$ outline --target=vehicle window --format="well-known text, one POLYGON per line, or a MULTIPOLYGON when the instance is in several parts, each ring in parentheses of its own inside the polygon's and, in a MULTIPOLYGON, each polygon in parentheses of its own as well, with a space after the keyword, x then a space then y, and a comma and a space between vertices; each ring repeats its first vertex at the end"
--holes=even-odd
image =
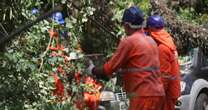
POLYGON ((193 55, 194 53, 192 49, 191 52, 190 50, 187 54, 180 56, 179 55, 179 59, 180 69, 183 70, 187 69, 191 67, 193 63, 193 55))

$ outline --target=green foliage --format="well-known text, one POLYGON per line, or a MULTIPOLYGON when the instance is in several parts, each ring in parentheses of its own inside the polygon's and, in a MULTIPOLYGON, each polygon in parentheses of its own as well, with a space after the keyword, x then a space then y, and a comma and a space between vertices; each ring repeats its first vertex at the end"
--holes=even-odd
POLYGON ((207 17, 208 18, 207 14, 197 14, 193 8, 186 8, 184 9, 180 8, 180 10, 178 14, 178 17, 182 20, 187 21, 192 24, 197 25, 203 25, 208 23, 207 17))
POLYGON ((132 5, 136 5, 144 11, 144 12, 146 16, 149 12, 150 10, 149 6, 150 8, 150 5, 149 0, 122 0, 122 2, 119 0, 115 0, 115 4, 113 5, 115 5, 115 9, 113 11, 115 15, 114 16, 113 20, 118 20, 120 21, 122 17, 122 15, 124 11, 124 9, 125 9, 132 5))
MULTIPOLYGON (((25 109, 32 110, 68 110, 70 109, 75 110, 72 104, 72 100, 66 100, 61 103, 53 102, 57 99, 51 94, 54 89, 54 80, 51 73, 57 70, 57 66, 64 65, 64 59, 61 57, 54 58, 50 57, 50 49, 48 52, 46 48, 47 48, 50 38, 47 31, 54 26, 58 29, 56 23, 51 23, 45 20, 30 28, 28 32, 19 36, 7 45, 5 51, 0 53, 0 70, 1 68, 0 77, 0 95, 0 109, 17 110, 21 110, 25 109), (55 64, 55 67, 51 67, 51 64, 55 64)), ((78 17, 74 17, 72 16, 66 19, 66 30, 71 32, 70 39, 63 42, 68 50, 67 55, 71 52, 75 51, 77 47, 79 39, 82 34, 83 23, 87 22, 86 16, 92 15, 94 10, 93 8, 86 4, 86 7, 83 7, 83 12, 77 12, 78 17), (84 12, 88 12, 86 13, 83 15, 84 12)), ((42 2, 38 1, 27 0, 25 1, 21 0, 20 2, 15 3, 14 7, 11 7, 11 11, 18 7, 20 8, 14 16, 10 20, 4 19, 5 23, 9 22, 19 16, 23 17, 17 20, 15 25, 22 24, 30 20, 36 19, 35 15, 31 15, 31 8, 35 6, 39 6, 42 2)), ((64 79, 66 77, 63 77, 63 83, 66 88, 72 88, 72 93, 79 93, 82 86, 78 87, 74 80, 71 81, 74 82, 69 85, 68 79, 64 79)), ((77 61, 72 64, 77 68, 72 68, 72 67, 68 69, 64 68, 68 71, 79 72, 74 69, 81 70, 84 68, 83 61, 77 61)), ((60 1, 58 0, 54 4, 61 3, 66 3, 65 0, 60 1)), ((7 16, 7 10, 2 14, 7 16)), ((12 3, 14 1, 8 1, 12 3)))
POLYGON ((187 9, 189 8, 184 9, 180 8, 179 17, 183 20, 185 20, 189 22, 196 23, 194 20, 194 17, 193 8, 191 9, 187 9))
POLYGON ((204 24, 207 25, 208 23, 208 14, 201 14, 203 15, 199 16, 198 21, 200 24, 204 24))
POLYGON ((11 32, 13 29, 21 24, 25 23, 25 21, 27 21, 29 19, 26 13, 30 12, 30 9, 35 6, 38 7, 43 3, 42 0, 3 0, 2 2, 1 0, 0 7, 0 21, 5 28, 8 32, 11 32), (9 25, 6 24, 11 24, 9 25))
MULTIPOLYGON (((1 87, 3 98, 1 98, 1 106, 2 106, 6 107, 4 108, 13 109, 9 107, 16 107, 10 105, 17 105, 18 109, 21 105, 21 108, 29 109, 36 108, 40 107, 42 105, 40 105, 42 101, 46 101, 50 99, 49 97, 53 88, 52 83, 51 81, 47 81, 49 80, 48 76, 49 74, 47 68, 45 71, 41 72, 39 71, 40 61, 40 56, 41 54, 45 49, 47 45, 46 41, 50 40, 47 33, 47 29, 51 27, 47 21, 44 21, 34 26, 31 30, 24 35, 16 39, 10 44, 6 47, 6 51, 3 53, 1 53, 1 65, 2 71, 1 75, 2 80, 1 87)), ((30 16, 29 14, 28 12, 28 16, 30 16)))

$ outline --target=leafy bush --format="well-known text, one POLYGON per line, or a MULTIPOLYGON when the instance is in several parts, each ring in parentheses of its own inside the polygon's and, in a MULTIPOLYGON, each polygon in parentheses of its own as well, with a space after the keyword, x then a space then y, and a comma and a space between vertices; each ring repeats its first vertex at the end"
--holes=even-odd
MULTIPOLYGON (((47 49, 50 39, 47 29, 54 28, 59 29, 56 24, 51 23, 45 20, 30 28, 25 34, 22 34, 15 39, 12 40, 12 42, 8 43, 4 51, 0 53, 0 66, 1 70, 0 79, 1 79, 0 90, 1 95, 0 98, 0 109, 19 110, 25 109, 32 110, 40 110, 45 109, 63 110, 67 108, 74 110, 74 106, 72 100, 66 100, 60 103, 56 101, 56 97, 53 96, 54 84, 54 80, 51 74, 52 72, 57 71, 58 66, 63 65, 63 57, 58 57, 54 58, 50 56, 51 51, 47 49), (52 63, 55 64, 55 68, 51 66, 52 63)), ((64 30, 70 31, 71 35, 69 36, 70 38, 63 41, 66 45, 65 47, 68 51, 64 54, 69 57, 69 53, 76 51, 78 44, 78 36, 82 35, 82 27, 79 27, 85 22, 86 17, 90 12, 85 15, 80 14, 79 17, 75 18, 71 17, 71 18, 66 19, 66 29, 64 30), (73 18, 78 22, 74 22, 73 18)), ((30 7, 34 6, 38 1, 27 0, 25 5, 23 4, 22 10, 19 10, 19 14, 24 18, 19 20, 15 23, 36 19, 36 17, 30 13, 31 9, 30 7), (24 6, 27 5, 27 7, 24 6)), ((73 65, 77 68, 73 68, 67 69, 71 71, 78 72, 73 70, 80 70, 84 68, 82 60, 77 62, 73 62, 73 65)), ((80 91, 81 86, 78 88, 76 83, 71 83, 70 86, 72 92, 76 93, 80 91)), ((64 86, 69 88, 69 84, 68 79, 65 79, 64 86)), ((73 78, 71 82, 75 82, 73 78)), ((60 4, 60 1, 55 2, 60 4)), ((85 8, 83 6, 83 11, 85 8)))

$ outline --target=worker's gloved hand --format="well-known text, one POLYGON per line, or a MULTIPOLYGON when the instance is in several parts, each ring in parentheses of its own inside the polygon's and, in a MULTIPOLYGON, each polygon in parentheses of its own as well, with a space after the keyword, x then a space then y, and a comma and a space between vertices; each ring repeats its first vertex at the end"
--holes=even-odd
POLYGON ((87 62, 87 67, 86 72, 91 75, 93 71, 93 69, 95 66, 93 63, 93 61, 89 59, 87 62))
POLYGON ((94 67, 96 66, 94 65, 92 60, 88 59, 86 61, 86 66, 87 66, 86 70, 87 74, 95 76, 97 79, 106 80, 104 81, 109 81, 110 78, 104 73, 104 71, 103 66, 98 66, 94 67))

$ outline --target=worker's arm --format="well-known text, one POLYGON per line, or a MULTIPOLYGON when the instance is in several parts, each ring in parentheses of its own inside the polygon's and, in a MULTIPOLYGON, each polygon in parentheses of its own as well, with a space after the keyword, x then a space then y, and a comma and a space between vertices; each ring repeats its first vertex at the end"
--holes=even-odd
POLYGON ((167 90, 169 86, 169 81, 170 81, 169 77, 171 76, 170 73, 171 69, 170 54, 168 48, 163 45, 160 45, 159 48, 159 53, 160 65, 160 69, 162 78, 161 79, 165 90, 167 90))
POLYGON ((100 67, 96 67, 94 68, 92 73, 98 77, 102 77, 100 78, 107 77, 111 77, 113 72, 114 72, 118 69, 122 67, 128 60, 128 53, 130 49, 130 43, 129 45, 125 39, 120 42, 118 47, 116 51, 113 55, 111 59, 102 66, 100 67))
POLYGON ((170 52, 169 48, 165 46, 162 44, 160 45, 159 46, 159 55, 160 65, 160 69, 161 73, 169 73, 171 70, 171 59, 170 52))

